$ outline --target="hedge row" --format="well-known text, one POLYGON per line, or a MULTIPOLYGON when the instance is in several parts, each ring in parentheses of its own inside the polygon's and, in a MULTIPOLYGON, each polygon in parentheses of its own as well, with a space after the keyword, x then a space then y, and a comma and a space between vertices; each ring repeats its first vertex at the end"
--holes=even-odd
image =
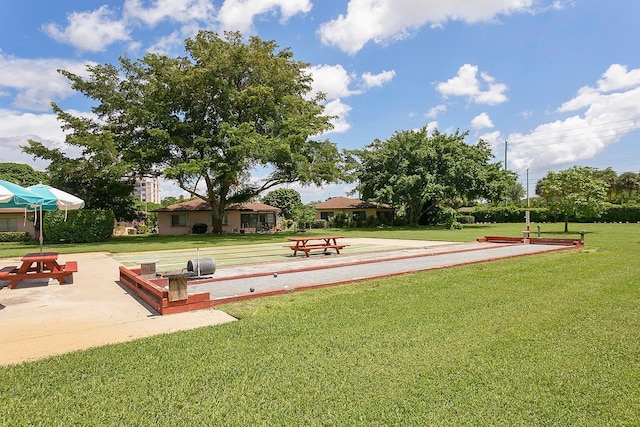
POLYGON ((57 211, 47 212, 43 221, 43 228, 45 239, 50 242, 82 243, 97 242, 105 241, 112 236, 115 223, 115 217, 113 211, 92 210, 85 209, 79 210, 68 211, 66 221, 64 211, 57 211))
POLYGON ((31 235, 27 232, 0 232, 0 242, 16 242, 31 241, 31 235))
MULTIPOLYGON (((552 214, 545 208, 535 208, 501 207, 495 207, 493 208, 477 208, 469 212, 464 212, 464 215, 470 215, 474 217, 476 222, 503 223, 516 223, 525 221, 525 212, 529 209, 530 215, 530 221, 543 223, 550 222, 557 222, 565 220, 552 214)), ((611 205, 606 207, 599 217, 587 216, 589 217, 569 217, 570 222, 586 223, 591 222, 640 222, 640 206, 611 205)))

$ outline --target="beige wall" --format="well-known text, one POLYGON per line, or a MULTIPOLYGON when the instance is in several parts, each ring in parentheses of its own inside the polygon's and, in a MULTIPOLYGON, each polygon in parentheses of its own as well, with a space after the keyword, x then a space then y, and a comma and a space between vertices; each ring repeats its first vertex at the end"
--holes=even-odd
POLYGON ((25 217, 24 213, 0 213, 0 218, 4 219, 8 219, 10 218, 14 219, 17 226, 17 232, 28 232, 34 240, 38 237, 39 231, 34 225, 33 220, 33 213, 28 213, 27 215, 26 224, 25 221, 25 217))
POLYGON ((211 214, 208 212, 158 212, 158 235, 177 235, 190 234, 193 225, 199 223, 203 223, 208 225, 208 231, 211 232, 211 214), (171 221, 172 215, 187 215, 187 222, 185 226, 172 226, 171 221))
MULTIPOLYGON (((193 225, 197 223, 203 223, 208 225, 207 232, 211 232, 211 212, 195 211, 197 212, 158 212, 158 235, 177 235, 190 234, 193 225), (187 226, 171 226, 171 220, 172 215, 187 215, 187 226)), ((228 233, 238 233, 243 228, 241 222, 241 211, 228 211, 228 224, 223 225, 223 232, 228 233)), ((257 231, 254 228, 245 228, 245 231, 249 233, 257 231)))

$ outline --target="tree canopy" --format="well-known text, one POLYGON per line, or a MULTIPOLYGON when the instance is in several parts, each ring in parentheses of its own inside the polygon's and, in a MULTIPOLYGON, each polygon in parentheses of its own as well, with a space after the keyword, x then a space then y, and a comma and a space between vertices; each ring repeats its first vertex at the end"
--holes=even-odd
POLYGON ((245 43, 240 33, 230 32, 221 37, 211 32, 201 31, 193 38, 185 41, 186 56, 174 58, 151 53, 136 61, 121 57, 118 66, 109 64, 88 66, 89 77, 85 78, 67 71, 61 71, 72 83, 72 87, 98 103, 92 109, 97 117, 92 132, 111 134, 123 161, 130 165, 134 173, 163 175, 192 195, 211 202, 213 232, 221 232, 224 208, 231 203, 248 201, 271 187, 286 183, 319 184, 338 181, 340 155, 335 145, 327 140, 313 139, 331 129, 330 117, 323 114, 322 94, 310 97, 312 79, 307 70, 308 64, 295 60, 290 49, 279 50, 275 42, 252 37, 245 43), (265 168, 267 175, 259 182, 252 182, 250 174, 256 168, 265 168))
POLYGON ((607 196, 607 183, 600 177, 593 168, 578 166, 574 166, 568 169, 557 172, 551 171, 542 179, 542 183, 536 187, 536 192, 547 201, 548 207, 551 212, 560 215, 564 218, 565 226, 564 231, 568 233, 568 216, 576 216, 599 215, 607 196))
POLYGON ((640 190, 640 174, 632 172, 624 172, 618 176, 616 181, 614 187, 622 196, 623 201, 627 202, 631 200, 634 192, 640 190))
POLYGON ((113 133, 106 131, 100 131, 100 126, 85 118, 75 117, 62 111, 54 103, 54 110, 65 128, 74 129, 66 137, 67 144, 81 148, 82 156, 75 158, 65 155, 59 148, 49 149, 39 141, 29 140, 27 146, 22 147, 24 152, 50 161, 47 171, 51 185, 74 195, 84 200, 86 209, 101 210, 112 210, 117 220, 131 220, 138 217, 134 207, 133 184, 130 164, 124 162, 118 149, 113 133))
POLYGON ((49 183, 48 175, 44 172, 34 170, 30 165, 19 163, 0 163, 0 179, 14 183, 25 187, 41 183, 49 183))
POLYGON ((354 150, 350 154, 354 156, 352 166, 354 179, 358 180, 357 189, 363 199, 391 204, 406 211, 410 224, 416 224, 421 215, 442 205, 452 207, 457 199, 474 200, 481 197, 490 200, 500 200, 506 193, 506 189, 515 182, 515 174, 501 169, 500 164, 490 162, 493 157, 489 145, 483 140, 472 146, 465 142, 466 133, 447 134, 436 131, 432 134, 424 127, 418 130, 400 131, 385 141, 377 140, 360 150, 354 150))
POLYGON ((285 188, 279 188, 269 192, 262 198, 262 202, 268 205, 280 208, 281 210, 281 216, 287 219, 292 219, 295 211, 302 205, 301 197, 299 192, 293 189, 285 188))

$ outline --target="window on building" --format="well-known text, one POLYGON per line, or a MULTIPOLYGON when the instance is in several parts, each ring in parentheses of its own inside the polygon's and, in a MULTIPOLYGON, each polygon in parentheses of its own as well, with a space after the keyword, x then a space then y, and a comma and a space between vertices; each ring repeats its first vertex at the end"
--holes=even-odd
POLYGON ((257 227, 258 219, 258 215, 256 214, 241 214, 241 224, 242 228, 255 228, 257 227))
POLYGON ((223 214, 222 225, 229 225, 229 214, 227 213, 223 214))
POLYGON ((321 219, 329 221, 334 216, 334 212, 322 212, 321 211, 320 216, 321 219))
POLYGON ((188 216, 184 214, 175 214, 171 216, 171 225, 172 227, 176 227, 187 226, 188 222, 188 216))
POLYGON ((365 220, 366 218, 366 212, 364 211, 354 211, 353 214, 353 219, 360 220, 365 220))
POLYGON ((0 218, 0 232, 17 232, 18 230, 18 219, 16 218, 0 218))

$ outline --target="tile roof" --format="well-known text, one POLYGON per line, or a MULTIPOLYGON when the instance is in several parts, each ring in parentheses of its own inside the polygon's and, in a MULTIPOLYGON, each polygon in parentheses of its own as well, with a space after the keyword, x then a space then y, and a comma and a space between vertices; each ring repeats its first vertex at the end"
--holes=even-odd
POLYGON ((391 205, 379 203, 363 201, 358 199, 353 199, 345 197, 335 197, 323 202, 316 204, 315 209, 359 209, 374 208, 391 209, 391 205))
MULTIPOLYGON (((211 211, 211 204, 201 199, 194 199, 154 210, 154 212, 172 212, 195 211, 211 211)), ((225 210, 229 211, 232 210, 244 211, 261 212, 280 212, 279 208, 257 202, 253 203, 235 204, 226 207, 225 210)))

